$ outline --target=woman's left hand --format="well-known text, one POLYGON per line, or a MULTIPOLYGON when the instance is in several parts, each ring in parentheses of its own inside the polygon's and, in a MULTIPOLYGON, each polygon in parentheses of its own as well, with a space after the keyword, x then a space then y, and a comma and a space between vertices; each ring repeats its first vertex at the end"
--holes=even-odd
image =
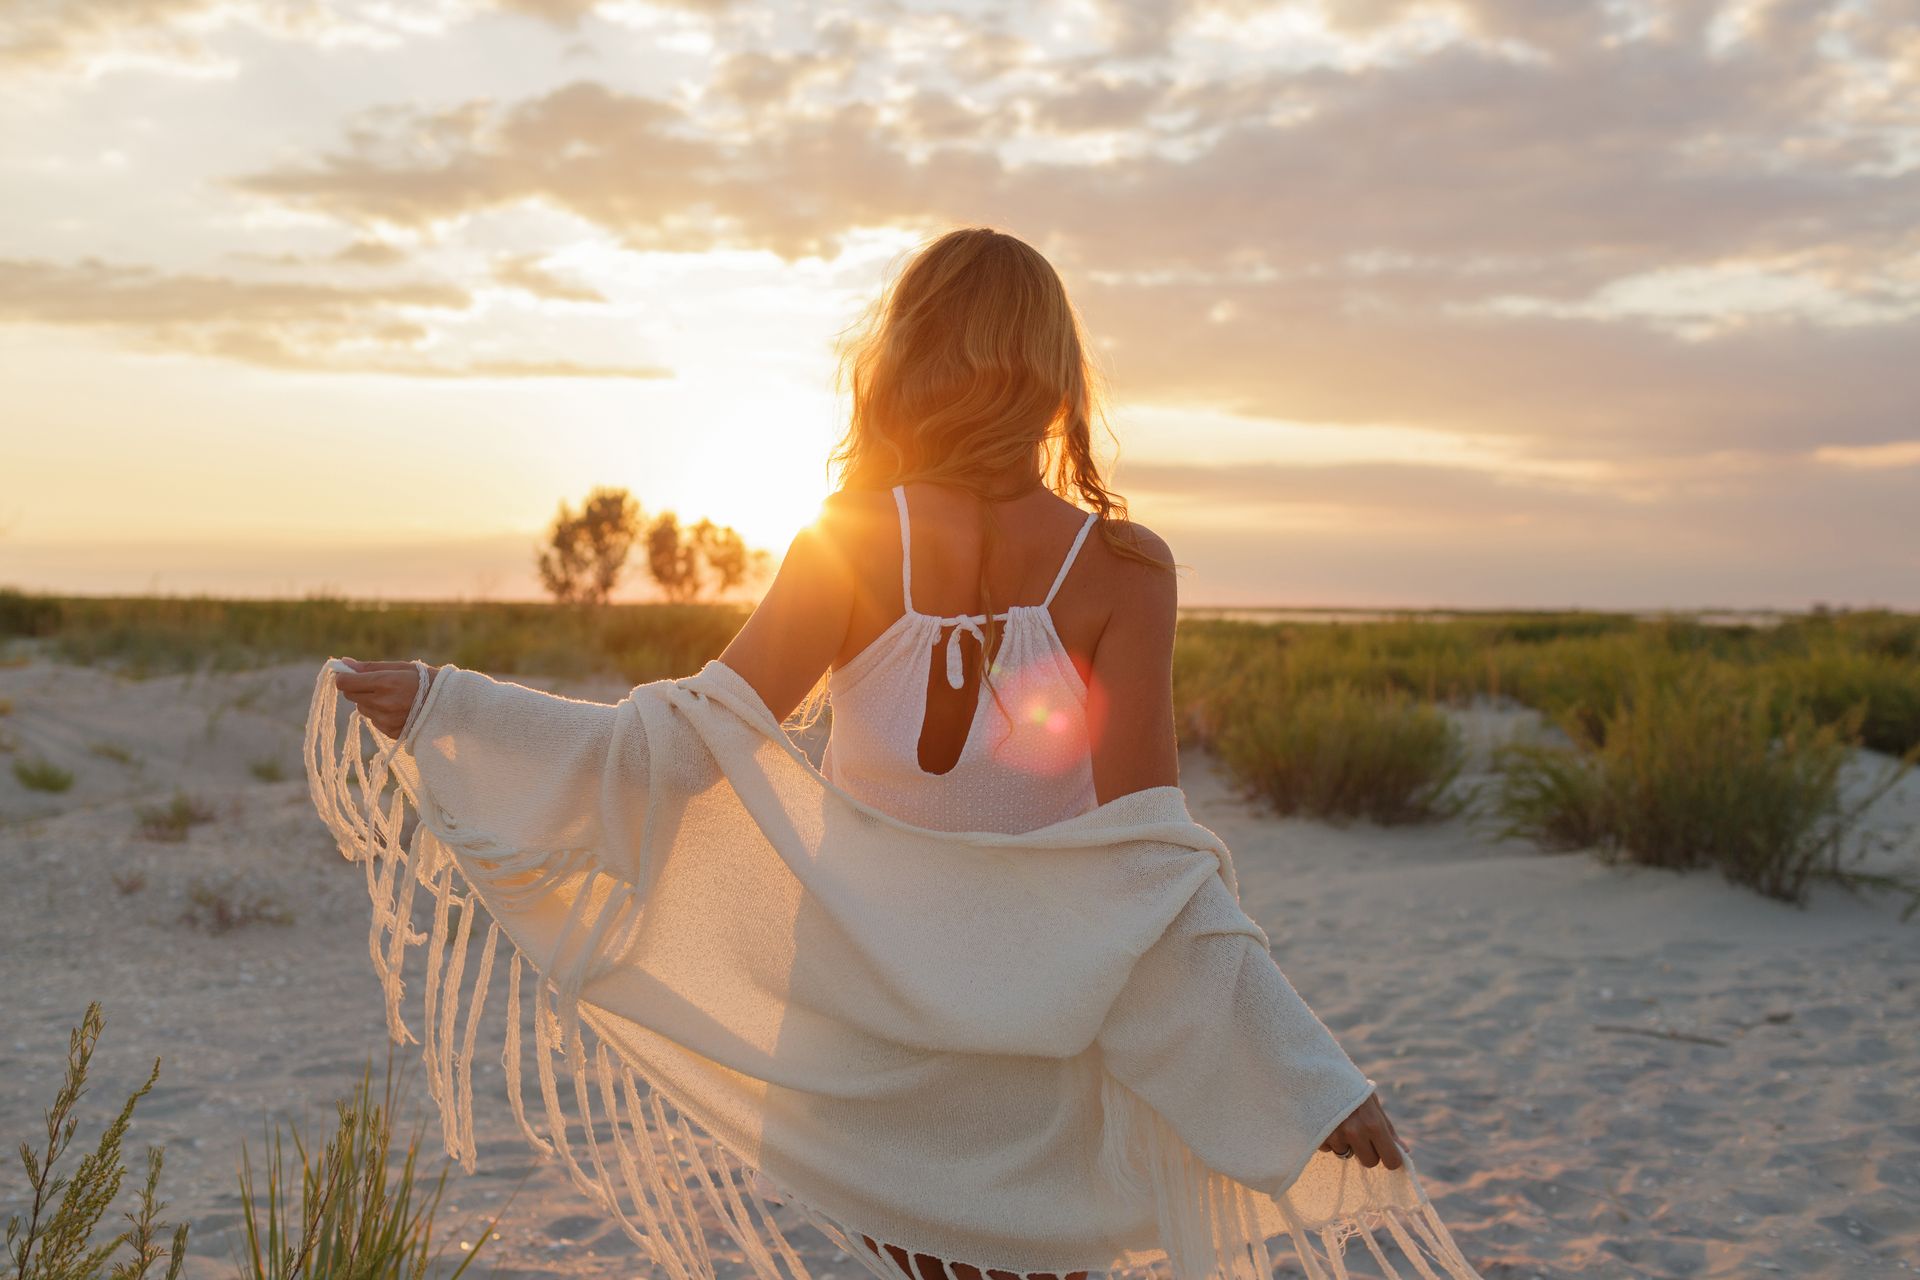
POLYGON ((1371 1168, 1383 1164, 1390 1170, 1399 1170, 1404 1162, 1399 1137, 1376 1094, 1372 1094, 1329 1135, 1319 1148, 1345 1158, 1357 1158, 1364 1167, 1371 1168))
MULTIPOLYGON (((390 739, 399 739, 419 689, 419 677, 412 661, 365 661, 348 658, 341 660, 355 668, 355 673, 336 672, 335 683, 340 693, 357 707, 365 718, 380 732, 390 739)), ((429 689, 434 671, 428 670, 429 689)))

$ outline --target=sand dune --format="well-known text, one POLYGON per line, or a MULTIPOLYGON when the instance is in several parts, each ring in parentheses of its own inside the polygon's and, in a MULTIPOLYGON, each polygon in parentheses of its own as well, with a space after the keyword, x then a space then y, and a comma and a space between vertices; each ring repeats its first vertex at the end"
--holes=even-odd
MULTIPOLYGON (((1876 1277, 1920 1273, 1920 921, 1901 926, 1894 903, 1823 889, 1805 911, 1763 899, 1714 876, 1618 868, 1497 838, 1469 818, 1399 830, 1276 819, 1238 796, 1199 756, 1183 762, 1194 814, 1235 848, 1246 907, 1270 933, 1281 966, 1382 1090, 1465 1254, 1489 1277, 1876 1277)), ((314 664, 143 682, 39 661, 0 671, 1 729, 16 749, 0 758, 0 1138, 30 1138, 55 1087, 69 1029, 92 998, 107 1014, 82 1140, 159 1054, 162 1080, 139 1110, 129 1145, 166 1144, 164 1193, 195 1228, 191 1277, 228 1276, 238 1151, 278 1115, 324 1127, 365 1060, 383 1055, 381 1004, 365 951, 366 905, 359 871, 341 860, 308 804, 297 748, 314 664), (180 922, 196 883, 293 916, 216 935, 180 922), (179 785, 208 800, 213 815, 174 844, 137 835, 137 807, 164 799, 179 785), (77 781, 58 796, 21 787, 9 762, 35 754, 72 769, 77 781), (261 782, 251 766, 271 759, 286 779, 261 782)), ((458 1241, 518 1190, 484 1275, 588 1277, 634 1275, 632 1244, 523 1144, 504 1109, 483 1110, 478 1173, 451 1175, 443 1223, 458 1241)), ((1882 864, 1920 866, 1920 779, 1911 777, 1872 814, 1882 864)), ((1481 748, 1530 721, 1527 713, 1491 709, 1457 713, 1481 748)), ((796 1232, 821 1276, 863 1274, 811 1232, 796 1232)), ((17 1206, 23 1180, 13 1162, 0 1178, 0 1214, 17 1206)), ((611 701, 625 691, 606 682, 544 686, 611 701)), ((499 1063, 480 1063, 475 1088, 500 1093, 499 1063)))

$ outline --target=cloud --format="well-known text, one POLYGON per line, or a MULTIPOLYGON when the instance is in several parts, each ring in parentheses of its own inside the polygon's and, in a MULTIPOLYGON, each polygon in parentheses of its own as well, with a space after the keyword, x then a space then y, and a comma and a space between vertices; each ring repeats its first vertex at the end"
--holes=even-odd
MULTIPOLYGON (((1326 5, 1321 12, 1357 40, 1447 17, 1456 34, 1333 60, 1230 57, 1194 43, 1281 9, 1247 0, 1101 0, 1091 18, 1099 50, 1048 51, 1018 14, 859 7, 780 30, 714 4, 721 44, 707 77, 668 98, 585 80, 517 101, 385 106, 350 118, 333 147, 234 177, 232 186, 258 200, 332 218, 364 237, 371 258, 393 228, 457 238, 469 218, 526 204, 564 211, 637 251, 767 250, 786 258, 831 257, 860 230, 992 222, 1029 237, 1061 265, 1103 347, 1122 398, 1322 424, 1383 423, 1514 439, 1536 458, 1679 460, 1740 450, 1870 449, 1910 438, 1920 379, 1920 199, 1920 36, 1876 10, 1833 1, 1748 7, 1738 22, 1690 0, 1649 7, 1541 5, 1511 0, 1326 5)), ((552 300, 594 301, 599 295, 522 255, 492 267, 494 279, 552 300)), ((520 8, 565 23, 592 8, 569 0, 529 0, 520 8)), ((397 315, 377 331, 404 345, 420 322, 397 315)))
POLYGON ((0 65, 46 68, 62 67, 103 49, 129 46, 145 55, 193 63, 205 62, 211 55, 188 24, 217 12, 220 0, 69 0, 55 4, 29 2, 9 6, 0 20, 0 65))
MULTIPOLYGON (((493 7, 503 11, 518 13, 539 19, 558 27, 570 29, 577 27, 583 19, 604 6, 604 0, 493 0, 493 7)), ((654 4, 664 7, 683 9, 699 13, 718 13, 732 8, 736 0, 651 0, 654 4)))
POLYGON ((541 254, 508 254, 496 260, 492 268, 493 278, 499 282, 521 290, 533 296, 549 300, 580 302, 607 302, 606 296, 592 287, 568 281, 556 276, 541 263, 541 254))
POLYGON ((148 267, 110 264, 91 259, 72 264, 0 259, 0 323, 37 324, 118 332, 150 350, 219 357, 272 368, 427 377, 671 377, 671 370, 646 365, 594 366, 564 360, 438 358, 420 351, 432 333, 419 316, 466 310, 473 300, 467 291, 447 284, 409 282, 355 285, 243 280, 216 276, 164 273, 148 267))
MULTIPOLYGON (((871 68, 875 101, 795 103, 800 65, 791 55, 735 54, 715 74, 727 109, 762 101, 750 132, 714 124, 698 101, 667 101, 585 80, 518 103, 389 110, 355 120, 337 149, 234 179, 242 191, 364 227, 444 228, 477 213, 529 201, 596 223, 634 250, 768 249, 787 258, 833 255, 854 229, 990 222, 1028 236, 1061 265, 1109 353, 1123 395, 1293 420, 1400 423, 1519 437, 1554 455, 1881 443, 1908 434, 1920 376, 1909 358, 1920 321, 1920 165, 1894 160, 1920 151, 1920 116, 1905 136, 1887 128, 1883 85, 1911 46, 1876 28, 1878 64, 1815 47, 1845 9, 1802 4, 1715 53, 1697 11, 1644 38, 1604 43, 1590 18, 1530 16, 1527 5, 1472 5, 1476 29, 1553 45, 1551 62, 1457 41, 1395 64, 1182 75, 1000 77, 949 91, 871 68), (1121 150, 1083 154, 1057 147, 1090 130, 1121 138, 1121 150)), ((879 35, 858 27, 865 59, 885 56, 879 35)))
POLYGON ((916 163, 881 140, 887 131, 874 108, 859 103, 779 124, 740 142, 700 138, 683 108, 591 82, 579 82, 497 113, 475 104, 428 113, 385 112, 356 124, 352 145, 308 165, 264 171, 235 179, 237 188, 356 223, 420 228, 519 201, 542 201, 606 228, 634 249, 696 252, 733 244, 767 248, 789 258, 835 252, 843 234, 856 228, 934 214, 939 193, 973 180, 991 187, 1000 167, 989 156, 943 156, 940 166, 916 163), (412 149, 410 138, 433 138, 431 156, 412 149))
POLYGON ((357 239, 331 255, 334 261, 357 265, 378 266, 396 265, 404 261, 406 256, 402 249, 384 241, 365 239, 357 239))
MULTIPOLYGON (((410 39, 439 35, 471 16, 484 0, 412 0, 401 6, 381 0, 16 0, 0 9, 0 66, 59 74, 86 73, 127 66, 198 75, 237 72, 241 63, 221 37, 229 31, 257 33, 283 40, 319 45, 353 44, 389 47, 410 39)), ((564 0, 552 0, 550 7, 564 7, 564 0)))

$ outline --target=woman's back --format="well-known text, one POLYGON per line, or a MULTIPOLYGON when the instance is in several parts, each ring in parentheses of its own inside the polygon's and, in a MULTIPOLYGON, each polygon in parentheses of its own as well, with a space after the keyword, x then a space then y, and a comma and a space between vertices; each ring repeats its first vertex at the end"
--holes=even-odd
MULTIPOLYGON (((890 490, 899 526, 899 611, 874 635, 872 616, 847 638, 850 651, 832 672, 828 686, 834 721, 822 770, 858 798, 914 824, 946 830, 1030 831, 1094 808, 1086 671, 1071 655, 1051 614, 1096 519, 1058 500, 1026 506, 1018 533, 1052 541, 1062 513, 1080 517, 1043 595, 1023 589, 1044 557, 1035 555, 1025 536, 995 560, 1015 599, 995 598, 991 615, 979 605, 936 612, 922 603, 930 599, 958 601, 978 593, 978 504, 957 507, 930 485, 890 490), (991 680, 982 679, 983 656, 991 680)), ((865 592, 879 613, 892 596, 877 580, 865 592)), ((887 557, 861 557, 871 578, 887 557)))
POLYGON ((1018 728, 1017 685, 1040 693, 1025 704, 1030 725, 1052 723, 1056 732, 1008 737, 1009 725, 979 681, 980 643, 955 617, 982 614, 979 586, 985 520, 979 500, 964 489, 914 482, 903 487, 907 518, 904 539, 900 503, 889 488, 845 490, 830 497, 819 520, 796 539, 771 590, 722 659, 759 691, 777 717, 786 715, 826 670, 837 739, 823 765, 844 787, 884 810, 950 829, 1031 829, 1132 791, 1178 782, 1170 677, 1175 591, 1166 544, 1139 525, 1126 525, 1121 533, 1151 559, 1122 556, 1087 512, 1041 488, 993 505, 994 541, 985 579, 994 613, 1005 612, 994 685, 1018 728), (926 644, 916 655, 893 651, 906 632, 926 644), (960 688, 948 680, 948 647, 960 658, 960 688), (958 797, 974 781, 999 803, 958 797), (997 742, 1003 744, 1000 770, 979 765, 997 742), (868 685, 867 665, 886 668, 890 678, 868 685), (907 574, 902 573, 903 541, 912 549, 907 574))

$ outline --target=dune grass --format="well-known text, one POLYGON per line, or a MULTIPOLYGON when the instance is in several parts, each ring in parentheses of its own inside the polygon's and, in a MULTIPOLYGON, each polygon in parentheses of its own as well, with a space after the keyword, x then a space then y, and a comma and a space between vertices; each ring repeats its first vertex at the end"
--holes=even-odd
MULTIPOLYGON (((269 1128, 263 1169, 257 1172, 244 1141, 238 1175, 242 1233, 235 1243, 232 1272, 241 1280, 425 1280, 430 1275, 458 1280, 492 1241, 501 1215, 489 1219, 456 1259, 436 1236, 449 1165, 429 1181, 422 1169, 418 1127, 402 1147, 396 1141, 395 1118, 405 1087, 389 1046, 384 1090, 376 1091, 369 1062, 349 1098, 335 1103, 336 1123, 324 1144, 311 1144, 297 1124, 269 1128)), ((165 1203, 157 1195, 164 1151, 148 1148, 145 1174, 120 1232, 104 1238, 99 1227, 119 1196, 127 1171, 121 1150, 138 1105, 158 1079, 160 1060, 103 1128, 94 1148, 63 1168, 79 1126, 78 1107, 104 1019, 96 1000, 70 1034, 64 1081, 47 1113, 43 1134, 18 1146, 26 1179, 7 1222, 4 1273, 12 1280, 145 1280, 152 1274, 178 1280, 184 1268, 190 1228, 161 1221, 165 1203)))
POLYGON ((8 1265, 16 1280, 143 1280, 156 1264, 164 1263, 166 1280, 177 1280, 185 1261, 189 1226, 174 1226, 169 1244, 161 1242, 169 1226, 158 1217, 165 1204, 156 1194, 163 1165, 163 1149, 148 1148, 145 1179, 137 1191, 135 1208, 125 1214, 129 1226, 106 1240, 95 1239, 99 1224, 117 1197, 127 1171, 120 1149, 138 1103, 151 1089, 159 1074, 160 1060, 103 1130, 93 1150, 81 1156, 70 1173, 56 1171, 71 1145, 79 1124, 75 1109, 86 1088, 87 1073, 104 1021, 98 1002, 92 1002, 70 1035, 65 1077, 46 1118, 43 1147, 24 1141, 18 1147, 25 1174, 21 1213, 9 1216, 6 1231, 8 1265))
MULTIPOLYGON (((1439 620, 1412 618, 1362 622, 1270 623, 1188 618, 1181 623, 1176 656, 1188 673, 1228 671, 1245 656, 1281 648, 1301 688, 1344 680, 1358 691, 1396 690, 1425 701, 1459 703, 1481 695, 1509 696, 1555 717, 1572 712, 1597 736, 1635 669, 1651 666, 1671 676, 1700 663, 1724 663, 1771 682, 1781 695, 1828 721, 1856 702, 1867 704, 1861 729, 1865 745, 1896 755, 1920 742, 1920 616, 1878 611, 1798 614, 1772 626, 1711 624, 1676 615, 1643 620, 1616 612, 1465 612, 1439 620)), ((232 670, 341 653, 370 658, 421 657, 506 675, 611 676, 633 683, 689 674, 722 650, 747 615, 739 605, 615 605, 593 608, 535 603, 368 602, 321 594, 295 600, 225 600, 209 597, 61 597, 0 590, 0 637, 27 637, 64 661, 107 664, 129 675, 232 670)))
POLYGON ((691 673, 725 646, 747 614, 736 605, 611 605, 594 608, 531 603, 368 602, 318 595, 296 600, 225 600, 209 597, 28 597, 0 592, 0 635, 34 636, 53 655, 70 663, 107 665, 128 676, 252 669, 269 663, 341 654, 375 659, 420 657, 498 673, 571 677, 613 674, 634 683, 691 673))
POLYGON ((215 818, 214 809, 209 803, 181 789, 176 789, 166 804, 136 808, 137 832, 146 839, 164 842, 181 842, 193 825, 209 822, 215 818))
POLYGON ((1391 682, 1358 684, 1343 664, 1318 665, 1264 631, 1235 626, 1219 632, 1211 645, 1188 645, 1176 658, 1176 694, 1183 734, 1214 752, 1242 785, 1268 799, 1279 812, 1339 820, 1364 817, 1383 823, 1418 821, 1454 811, 1458 802, 1446 796, 1465 759, 1459 733, 1443 714, 1391 682))
POLYGON ((316 1148, 294 1124, 272 1128, 265 1141, 264 1169, 258 1174, 243 1142, 239 1184, 244 1236, 234 1261, 239 1280, 424 1280, 431 1268, 449 1280, 457 1280, 482 1253, 499 1220, 498 1215, 479 1232, 477 1240, 450 1269, 439 1264, 447 1245, 435 1248, 436 1221, 445 1189, 446 1167, 429 1183, 420 1169, 420 1135, 417 1128, 402 1148, 396 1148, 395 1116, 403 1092, 389 1055, 384 1089, 376 1094, 369 1064, 349 1099, 339 1102, 333 1136, 316 1148))
POLYGON ((1342 680, 1326 686, 1281 692, 1226 719, 1214 748, 1236 777, 1273 803, 1278 812, 1332 819, 1363 817, 1382 823, 1416 822, 1455 812, 1459 804, 1445 793, 1460 771, 1464 755, 1459 733, 1442 713, 1400 691, 1366 692, 1342 680))
MULTIPOLYGON (((1445 617, 1303 623, 1183 618, 1175 648, 1176 713, 1182 741, 1215 751, 1238 778, 1288 812, 1406 822, 1451 812, 1462 749, 1441 708, 1491 696, 1536 708, 1577 746, 1506 754, 1502 804, 1547 843, 1661 850, 1645 857, 1720 866, 1764 891, 1793 896, 1820 857, 1804 853, 1823 826, 1824 769, 1847 751, 1849 731, 1863 745, 1896 757, 1920 747, 1920 616, 1874 611, 1808 613, 1767 625, 1575 611, 1462 613, 1445 617), (1777 759, 1755 746, 1763 719, 1774 739, 1795 743, 1789 759, 1777 759), (1671 690, 1691 688, 1702 703, 1683 724, 1671 690), (1634 770, 1674 769, 1673 779, 1627 786, 1634 770), (1765 805, 1732 805, 1726 798, 1764 792, 1765 805), (1681 736, 1649 742, 1670 728, 1681 736)), ((323 596, 281 601, 227 601, 203 597, 55 598, 0 590, 0 637, 19 636, 66 660, 105 663, 131 675, 235 669, 337 653, 368 657, 422 657, 505 675, 614 676, 632 683, 688 674, 719 653, 746 615, 740 606, 370 603, 323 596)))
POLYGON ((131 749, 123 744, 107 740, 100 740, 89 743, 87 748, 90 754, 124 765, 131 766, 136 763, 136 755, 131 749))
POLYGON ((56 794, 63 793, 70 789, 74 780, 74 773, 41 757, 15 760, 12 767, 15 777, 22 785, 30 790, 56 794))
POLYGON ((1676 869, 1715 867, 1728 879, 1784 901, 1804 902, 1810 881, 1819 876, 1850 878, 1842 855, 1862 809, 1894 782, 1920 749, 1893 765, 1860 801, 1843 805, 1839 780, 1859 735, 1864 706, 1853 704, 1833 720, 1823 720, 1773 687, 1725 664, 1694 666, 1671 678, 1650 667, 1640 668, 1596 729, 1586 714, 1565 710, 1557 721, 1571 743, 1515 742, 1495 753, 1502 773, 1498 804, 1507 835, 1528 836, 1554 848, 1594 848, 1607 858, 1676 869))
POLYGON ((294 922, 293 911, 271 894, 244 892, 233 877, 217 883, 197 879, 189 885, 188 904, 179 917, 179 922, 210 934, 220 935, 253 925, 287 926, 294 922))

